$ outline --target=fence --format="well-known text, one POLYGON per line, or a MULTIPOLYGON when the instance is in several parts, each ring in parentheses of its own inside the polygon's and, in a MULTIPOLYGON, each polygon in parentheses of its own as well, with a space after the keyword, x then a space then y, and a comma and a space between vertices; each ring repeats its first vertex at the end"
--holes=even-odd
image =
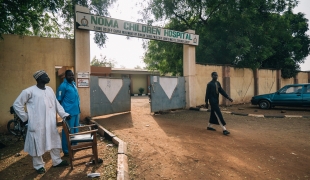
MULTIPOLYGON (((300 72, 294 77, 289 79, 285 79, 281 77, 281 70, 267 69, 260 69, 254 70, 246 68, 238 68, 229 66, 211 65, 206 65, 196 64, 196 83, 195 87, 196 97, 196 105, 204 105, 206 87, 207 83, 212 80, 211 75, 214 71, 218 73, 218 80, 221 84, 223 88, 227 93, 234 100, 233 104, 249 103, 251 99, 254 95, 272 93, 276 91, 285 85, 289 84, 304 83, 310 83, 310 72, 300 72)), ((230 102, 221 96, 220 97, 220 103, 223 105, 229 105, 230 102)))

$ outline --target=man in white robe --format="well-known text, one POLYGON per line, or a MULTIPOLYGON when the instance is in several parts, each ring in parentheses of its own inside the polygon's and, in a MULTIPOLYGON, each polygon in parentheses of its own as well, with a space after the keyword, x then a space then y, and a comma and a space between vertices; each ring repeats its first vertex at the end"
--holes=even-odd
POLYGON ((28 129, 25 143, 24 147, 24 151, 29 153, 29 154, 33 159, 33 166, 39 174, 45 173, 44 162, 42 156, 45 152, 50 151, 52 162, 54 167, 68 166, 68 162, 62 160, 60 155, 61 147, 61 143, 60 136, 57 129, 56 112, 63 118, 67 117, 69 120, 71 116, 67 113, 64 110, 57 100, 53 90, 49 86, 45 86, 50 80, 48 76, 44 70, 40 70, 33 75, 37 82, 37 85, 32 86, 22 91, 21 93, 15 101, 13 105, 15 111, 20 118, 24 122, 28 120, 28 129), (26 104, 27 113, 24 108, 26 104))

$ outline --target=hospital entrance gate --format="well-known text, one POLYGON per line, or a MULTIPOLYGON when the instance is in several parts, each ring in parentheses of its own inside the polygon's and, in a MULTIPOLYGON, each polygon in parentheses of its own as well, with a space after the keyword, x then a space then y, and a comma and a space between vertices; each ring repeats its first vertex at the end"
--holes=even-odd
POLYGON ((151 112, 157 112, 166 110, 177 109, 185 108, 186 107, 185 84, 185 78, 183 77, 169 77, 151 76, 150 79, 150 98, 151 112))
POLYGON ((131 106, 130 83, 130 78, 114 78, 106 77, 90 76, 90 101, 91 115, 92 117, 97 116, 116 113, 123 112, 131 111, 131 106))

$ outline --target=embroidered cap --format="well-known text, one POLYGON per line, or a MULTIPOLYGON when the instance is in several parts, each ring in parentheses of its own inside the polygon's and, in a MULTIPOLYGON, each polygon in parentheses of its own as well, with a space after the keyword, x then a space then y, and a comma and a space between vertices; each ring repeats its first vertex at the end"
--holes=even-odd
POLYGON ((36 72, 33 74, 33 76, 36 80, 37 79, 42 75, 47 73, 43 70, 40 70, 36 72))

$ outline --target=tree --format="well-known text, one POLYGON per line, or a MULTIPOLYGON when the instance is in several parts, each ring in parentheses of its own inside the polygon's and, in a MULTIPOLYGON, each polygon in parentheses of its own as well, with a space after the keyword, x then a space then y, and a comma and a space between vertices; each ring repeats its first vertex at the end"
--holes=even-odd
MULTIPOLYGON (((2 34, 6 34, 29 35, 47 37, 54 37, 73 38, 73 31, 75 22, 74 17, 75 12, 74 9, 76 4, 90 8, 90 13, 102 16, 109 16, 108 7, 113 4, 116 0, 52 0, 54 1, 46 0, 0 0, 1 7, 0 16, 0 36, 2 39, 2 34)), ((105 33, 97 32, 95 34, 94 41, 99 47, 103 47, 106 37, 105 33)))
POLYGON ((285 13, 280 17, 286 22, 284 27, 282 26, 286 33, 279 33, 275 34, 278 40, 274 45, 275 53, 264 61, 263 60, 262 67, 280 69, 282 70, 282 77, 287 78, 294 77, 298 72, 300 68, 299 64, 304 62, 304 58, 308 56, 309 52, 309 48, 310 40, 308 35, 305 34, 308 29, 307 20, 302 13, 294 14, 290 11, 285 13))
POLYGON ((1 6, 0 17, 1 21, 0 26, 0 35, 5 34, 33 35, 37 35, 41 32, 43 27, 40 25, 43 25, 46 34, 51 34, 51 36, 56 33, 57 29, 52 30, 54 24, 49 21, 55 21, 48 12, 52 13, 56 12, 60 5, 56 1, 40 0, 1 0, 1 6))
MULTIPOLYGON (((199 36, 199 45, 196 49, 196 59, 197 63, 231 64, 240 67, 245 67, 254 69, 264 67, 282 69, 282 77, 292 77, 299 67, 298 65, 309 53, 309 37, 305 33, 308 28, 307 19, 301 14, 293 15, 292 10, 297 4, 297 0, 272 0, 268 1, 262 0, 244 0, 234 1, 220 0, 199 1, 176 0, 154 0, 148 8, 149 12, 153 14, 156 20, 169 20, 169 24, 165 27, 180 31, 188 29, 194 29, 199 36), (271 62, 280 62, 279 58, 283 61, 277 65, 271 62), (286 48, 281 48, 284 44, 286 48)), ((182 69, 175 70, 178 63, 182 63, 182 53, 180 53, 181 46, 172 44, 168 46, 164 46, 162 42, 156 41, 150 41, 144 60, 149 68, 158 68, 162 72, 171 72, 175 74, 181 74, 182 69), (169 53, 179 53, 179 55, 164 55, 169 53), (163 54, 156 56, 157 50, 163 54)))
POLYGON ((118 62, 116 62, 113 60, 107 60, 106 56, 102 57, 104 56, 100 55, 100 59, 96 58, 96 56, 94 56, 90 64, 91 66, 104 67, 109 67, 114 68, 117 63, 118 62))
MULTIPOLYGON (((147 46, 147 50, 144 55, 144 61, 147 66, 145 67, 148 69, 153 71, 155 70, 159 70, 160 74, 163 75, 169 73, 170 73, 174 76, 181 75, 183 75, 183 48, 182 44, 171 43, 169 42, 150 40, 152 41, 149 41, 147 46)), ((176 29, 180 31, 184 31, 186 30, 186 26, 184 23, 180 22, 176 19, 171 19, 171 22, 165 26, 165 28, 170 29, 176 29)))
POLYGON ((133 68, 135 69, 144 69, 138 65, 133 68))

